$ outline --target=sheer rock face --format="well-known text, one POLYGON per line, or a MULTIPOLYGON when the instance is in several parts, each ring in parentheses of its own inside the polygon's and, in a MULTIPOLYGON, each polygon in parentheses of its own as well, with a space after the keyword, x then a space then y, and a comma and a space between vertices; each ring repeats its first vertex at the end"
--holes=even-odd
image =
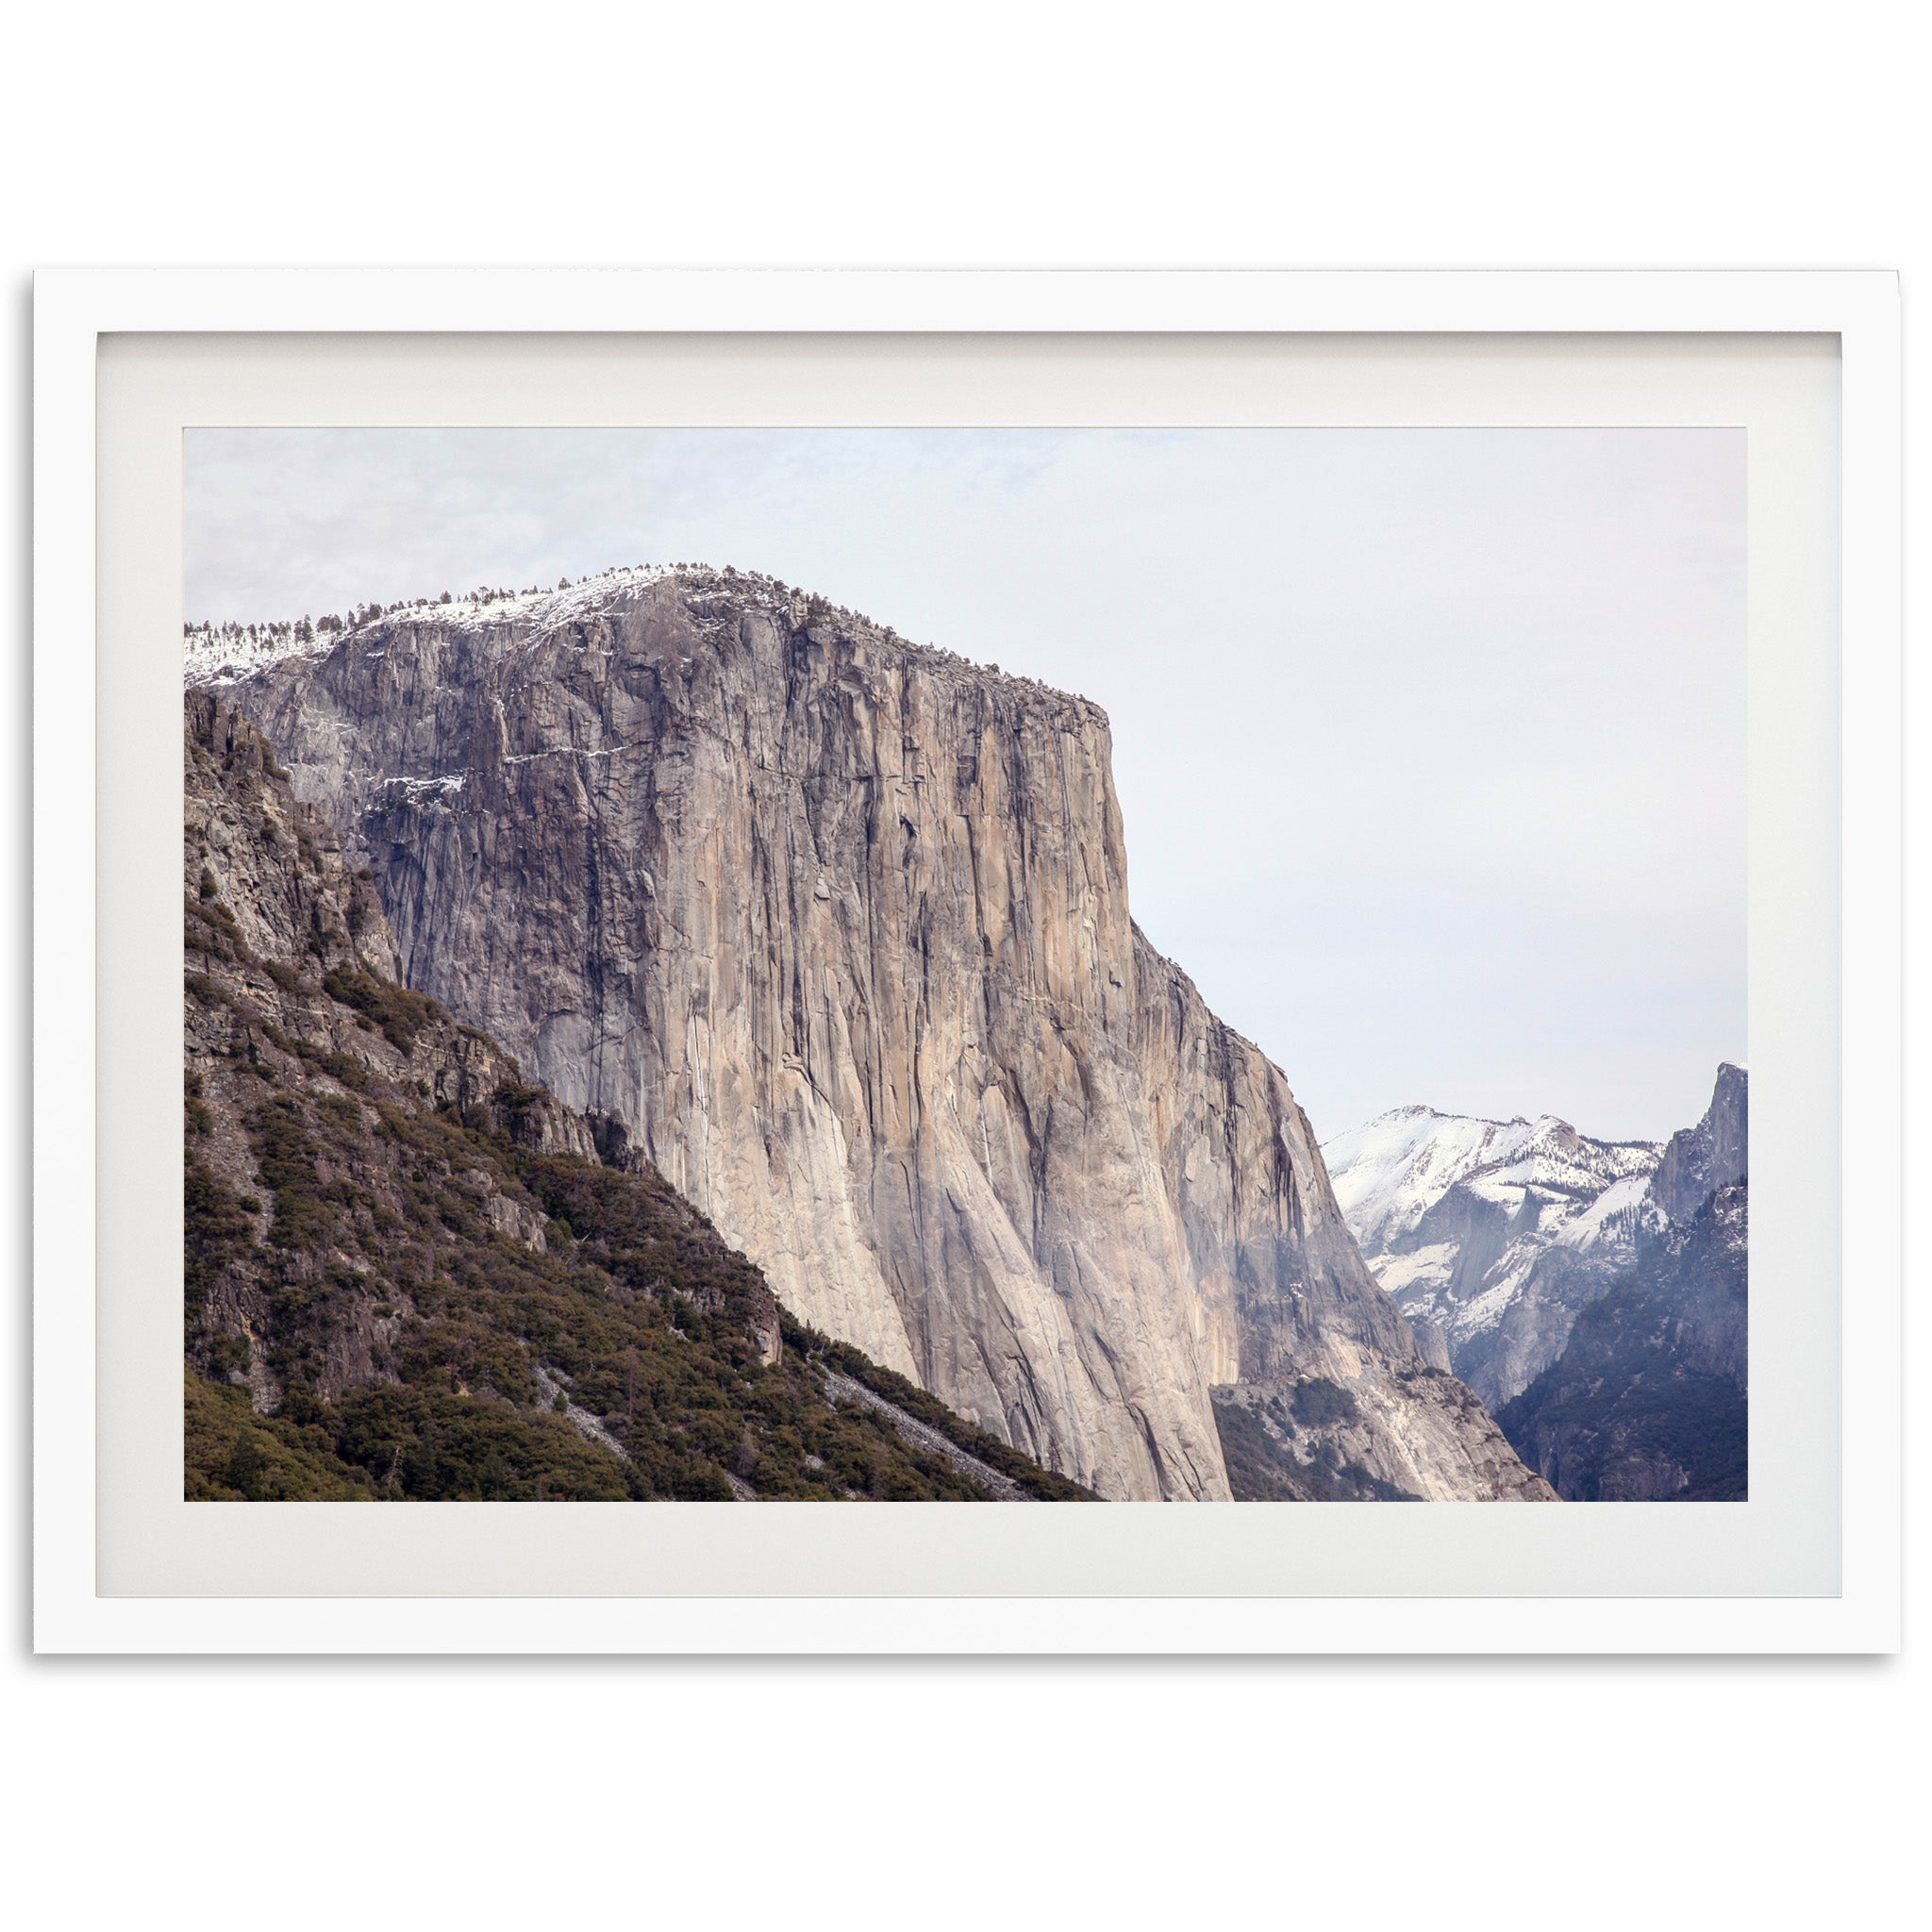
POLYGON ((1223 1024, 1131 924, 1107 718, 1094 705, 923 648, 762 578, 689 570, 617 574, 554 597, 394 614, 227 686, 373 871, 410 983, 500 1040, 569 1105, 605 1117, 764 1272, 795 1313, 913 1378, 1033 1457, 1116 1498, 1228 1496, 1209 1388, 1322 1375, 1357 1388, 1380 1424, 1368 1461, 1413 1494, 1548 1493, 1456 1405, 1416 1398, 1402 1378, 1433 1374, 1341 1223, 1314 1140, 1278 1069, 1223 1024))
POLYGON ((1651 1187, 1652 1197, 1671 1223, 1688 1223, 1715 1191, 1729 1187, 1745 1176, 1748 1170, 1748 1074, 1742 1068, 1725 1061, 1719 1068, 1709 1108, 1696 1126, 1676 1132, 1666 1145, 1651 1187))

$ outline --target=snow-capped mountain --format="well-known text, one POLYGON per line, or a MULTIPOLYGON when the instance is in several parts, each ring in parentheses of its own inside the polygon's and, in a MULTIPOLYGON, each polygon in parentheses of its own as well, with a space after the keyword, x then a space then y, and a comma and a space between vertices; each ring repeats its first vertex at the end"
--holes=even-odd
POLYGON ((1425 1107, 1401 1108, 1322 1143, 1336 1198, 1373 1272, 1415 1327, 1441 1330, 1455 1372, 1495 1408, 1514 1397, 1561 1352, 1577 1310, 1600 1295, 1665 1227, 1690 1219, 1713 1191, 1745 1173, 1746 1074, 1727 1063, 1720 1067, 1710 1107, 1699 1124, 1662 1142, 1593 1141, 1555 1116, 1500 1122, 1443 1114, 1425 1107))
POLYGON ((1648 1194, 1663 1144, 1592 1141, 1555 1116, 1500 1122, 1441 1114, 1426 1107, 1401 1108, 1326 1142, 1322 1147, 1339 1202, 1374 1274, 1412 1322, 1424 1319, 1442 1331, 1455 1371, 1493 1407, 1516 1394, 1560 1350, 1575 1310, 1607 1288, 1611 1277, 1634 1259, 1641 1233, 1660 1231, 1665 1217, 1648 1194))
POLYGON ((1528 1200, 1537 1203, 1536 1216, 1523 1224, 1548 1239, 1613 1189, 1620 1190, 1619 1205, 1633 1206, 1662 1155, 1662 1142, 1607 1142, 1590 1140, 1555 1116, 1502 1122, 1443 1114, 1425 1107, 1400 1108, 1322 1143, 1337 1196, 1365 1252, 1415 1254, 1407 1240, 1445 1194, 1458 1186, 1521 1218, 1528 1200))

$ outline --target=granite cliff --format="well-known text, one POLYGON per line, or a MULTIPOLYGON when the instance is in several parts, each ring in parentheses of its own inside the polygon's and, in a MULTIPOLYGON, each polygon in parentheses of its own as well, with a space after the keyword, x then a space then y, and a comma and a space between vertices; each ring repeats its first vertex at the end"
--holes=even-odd
POLYGON ((217 697, 190 692, 184 737, 184 1084, 185 1494, 192 1500, 1091 1500, 853 1350, 789 1321, 762 1278, 655 1174, 616 1172, 598 1162, 593 1126, 534 1085, 492 1041, 396 982, 394 944, 366 876, 352 870, 323 816, 295 800, 267 741, 217 697))
POLYGON ((1688 1224, 1713 1192, 1743 1178, 1748 1171, 1748 1074, 1744 1068, 1726 1062, 1721 1063, 1706 1115, 1692 1127, 1677 1131, 1665 1145, 1649 1191, 1652 1199, 1668 1221, 1688 1224))
POLYGON ((875 1357, 1037 1460, 1113 1498, 1227 1498, 1224 1415, 1268 1416, 1289 1491, 1431 1497, 1548 1496, 1371 1277, 1337 1207, 1319 1150, 1281 1071, 1222 1023, 1132 924, 1107 717, 1089 701, 964 662, 761 576, 682 567, 615 573, 555 593, 395 608, 314 645, 191 649, 190 669, 254 720, 374 877, 408 985, 496 1038, 570 1107, 591 1116, 607 1156, 659 1174, 757 1264, 792 1314, 875 1357))

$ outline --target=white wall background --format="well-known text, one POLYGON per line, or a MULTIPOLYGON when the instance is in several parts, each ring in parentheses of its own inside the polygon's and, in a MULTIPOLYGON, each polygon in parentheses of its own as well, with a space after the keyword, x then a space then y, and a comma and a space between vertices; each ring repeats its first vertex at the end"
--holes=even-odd
MULTIPOLYGON (((25 905, 30 267, 52 263, 441 262, 1039 266, 1897 266, 1907 275, 1910 452, 1924 448, 1917 279, 1932 271, 1920 190, 1929 160, 1904 5, 1425 6, 742 6, 713 9, 345 5, 320 13, 227 6, 37 10, 11 30, 0 150, 8 285, 7 609, 14 616, 5 903, 25 905)), ((1890 1924, 1924 1904, 1907 1860, 1923 1826, 1924 1657, 1887 1662, 655 1665, 38 1662, 25 1656, 25 1319, 5 1325, 11 1574, 3 1685, 8 1903, 32 1925, 174 1924, 233 1916, 291 1927, 910 1921, 933 1925, 1249 1923, 1699 1927, 1890 1924)), ((1 958, 6 1091, 25 1092, 25 930, 21 913, 1 958)), ((11 1226, 25 1230, 24 1104, 8 1110, 11 1226)))

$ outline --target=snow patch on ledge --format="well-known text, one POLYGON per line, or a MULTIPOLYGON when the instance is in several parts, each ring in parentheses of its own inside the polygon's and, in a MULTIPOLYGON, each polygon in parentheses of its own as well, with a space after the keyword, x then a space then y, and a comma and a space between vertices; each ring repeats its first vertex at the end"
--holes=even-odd
POLYGON ((401 793, 400 801, 392 797, 389 802, 420 807, 429 805, 453 803, 464 787, 465 774, 453 774, 422 778, 399 777, 386 780, 387 788, 393 793, 401 793))

